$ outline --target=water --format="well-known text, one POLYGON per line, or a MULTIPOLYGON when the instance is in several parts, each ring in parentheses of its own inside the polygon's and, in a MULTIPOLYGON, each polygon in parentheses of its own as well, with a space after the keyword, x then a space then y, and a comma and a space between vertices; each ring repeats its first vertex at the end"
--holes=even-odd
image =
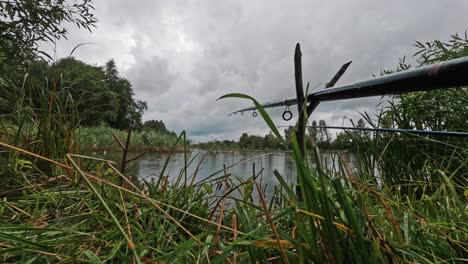
MULTIPOLYGON (((187 170, 187 182, 199 182, 208 178, 214 178, 223 176, 226 172, 233 179, 237 178, 246 180, 254 174, 258 175, 257 180, 265 190, 267 197, 271 196, 274 191, 274 187, 280 184, 272 171, 277 170, 283 177, 290 185, 296 181, 296 169, 294 160, 291 157, 291 153, 281 152, 254 152, 232 151, 216 152, 210 151, 194 150, 187 158, 190 163, 187 170), (198 164, 199 168, 195 175, 198 164)), ((148 153, 140 159, 131 162, 127 168, 126 173, 148 181, 159 179, 161 171, 170 154, 167 153, 148 153)), ((169 160, 164 176, 168 176, 168 180, 173 183, 178 177, 184 167, 184 153, 174 153, 169 160)), ((321 156, 322 164, 326 164, 327 168, 337 171, 339 166, 336 154, 324 153, 321 156)), ((117 161, 121 159, 121 153, 94 153, 94 155, 117 161)), ((135 156, 139 153, 128 153, 128 159, 135 156)), ((350 159, 351 168, 356 160, 350 159)))

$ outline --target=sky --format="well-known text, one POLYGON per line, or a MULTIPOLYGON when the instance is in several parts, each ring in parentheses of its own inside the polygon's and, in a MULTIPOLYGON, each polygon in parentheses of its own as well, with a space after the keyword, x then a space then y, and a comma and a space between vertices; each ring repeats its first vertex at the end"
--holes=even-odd
MULTIPOLYGON (((122 76, 130 80, 133 85, 136 98, 147 102, 148 110, 144 115, 144 120, 163 120, 169 129, 178 132, 186 130, 190 138, 195 141, 238 139, 242 133, 265 135, 269 130, 266 124, 259 116, 255 118, 250 114, 227 116, 230 112, 252 105, 250 101, 239 99, 216 99, 227 93, 246 93, 261 102, 295 97, 293 54, 296 43, 300 43, 302 51, 303 74, 304 86, 308 83, 313 91, 321 90, 343 63, 352 60, 352 64, 337 86, 371 78, 382 70, 395 68, 402 56, 410 57, 416 51, 413 44, 417 41, 448 40, 453 33, 463 34, 468 28, 468 0, 402 0, 384 1, 368 0, 292 1, 213 0, 205 1, 162 1, 94 0, 95 14, 99 21, 92 33, 69 26, 68 40, 60 40, 54 49, 57 57, 67 56, 76 45, 83 43, 93 43, 79 47, 73 56, 88 63, 101 65, 110 59, 114 59, 122 76)), ((356 121, 364 111, 372 115, 381 108, 381 97, 322 103, 313 113, 309 120, 325 120, 329 126, 346 124, 350 118, 356 121)), ((293 119, 287 123, 281 117, 284 108, 268 110, 277 126, 295 125, 296 111, 293 119)))

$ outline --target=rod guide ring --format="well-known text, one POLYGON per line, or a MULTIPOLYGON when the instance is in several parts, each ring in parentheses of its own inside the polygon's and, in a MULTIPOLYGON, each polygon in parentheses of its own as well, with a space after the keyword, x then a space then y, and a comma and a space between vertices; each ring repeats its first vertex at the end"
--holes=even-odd
POLYGON ((286 108, 283 113, 282 116, 283 120, 288 121, 292 119, 293 115, 290 109, 289 110, 289 106, 286 106, 286 108))

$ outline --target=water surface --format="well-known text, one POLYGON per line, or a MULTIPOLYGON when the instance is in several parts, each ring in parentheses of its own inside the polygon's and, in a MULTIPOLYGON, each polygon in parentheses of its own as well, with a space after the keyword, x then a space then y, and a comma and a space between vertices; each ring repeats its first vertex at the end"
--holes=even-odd
MULTIPOLYGON (((296 170, 295 163, 289 152, 261 152, 227 151, 219 152, 198 150, 194 150, 191 154, 177 153, 172 153, 163 176, 168 176, 169 182, 174 182, 183 170, 186 158, 188 163, 187 176, 187 181, 199 182, 207 178, 214 178, 229 174, 232 179, 238 178, 244 180, 246 180, 253 175, 258 175, 257 182, 261 183, 262 186, 266 191, 268 197, 273 193, 274 189, 279 183, 273 173, 274 169, 278 171, 289 184, 296 182, 296 170), (198 171, 196 172, 198 164, 199 166, 198 171)), ((126 172, 137 177, 148 181, 157 180, 160 176, 165 163, 169 157, 170 153, 148 153, 141 158, 130 163, 126 172)), ((321 156, 322 164, 326 164, 327 168, 334 170, 338 170, 337 154, 323 153, 321 156)), ((121 159, 121 153, 105 153, 101 152, 94 155, 117 161, 121 159)), ((129 153, 127 157, 131 158, 139 153, 129 153)), ((356 162, 352 159, 348 161, 352 165, 356 162)), ((311 154, 308 159, 312 161, 311 154)))

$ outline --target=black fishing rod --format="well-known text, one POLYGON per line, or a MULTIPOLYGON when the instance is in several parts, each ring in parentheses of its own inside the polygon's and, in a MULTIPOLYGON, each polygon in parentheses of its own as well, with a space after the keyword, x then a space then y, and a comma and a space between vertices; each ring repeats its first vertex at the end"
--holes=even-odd
MULTIPOLYGON (((311 112, 320 102, 338 100, 368 97, 374 96, 397 95, 410 92, 427 91, 466 86, 468 85, 468 57, 464 57, 456 59, 445 61, 435 64, 418 68, 411 70, 403 71, 385 76, 340 87, 326 89, 312 93, 307 96, 307 102, 311 103, 307 112, 311 112)), ((261 105, 265 108, 284 106, 288 107, 297 104, 297 99, 284 99, 261 105)), ((247 111, 254 111, 257 107, 249 107, 230 113, 230 115, 247 111)))
MULTIPOLYGON (((447 136, 464 137, 468 137, 468 132, 448 131, 440 131, 418 130, 408 129, 386 128, 370 128, 352 127, 330 126, 308 126, 306 127, 311 127, 319 129, 331 129, 346 130, 369 131, 377 131, 381 132, 400 133, 417 134, 430 135, 440 135, 447 136)), ((277 126, 280 127, 290 127, 288 126, 277 126)))

